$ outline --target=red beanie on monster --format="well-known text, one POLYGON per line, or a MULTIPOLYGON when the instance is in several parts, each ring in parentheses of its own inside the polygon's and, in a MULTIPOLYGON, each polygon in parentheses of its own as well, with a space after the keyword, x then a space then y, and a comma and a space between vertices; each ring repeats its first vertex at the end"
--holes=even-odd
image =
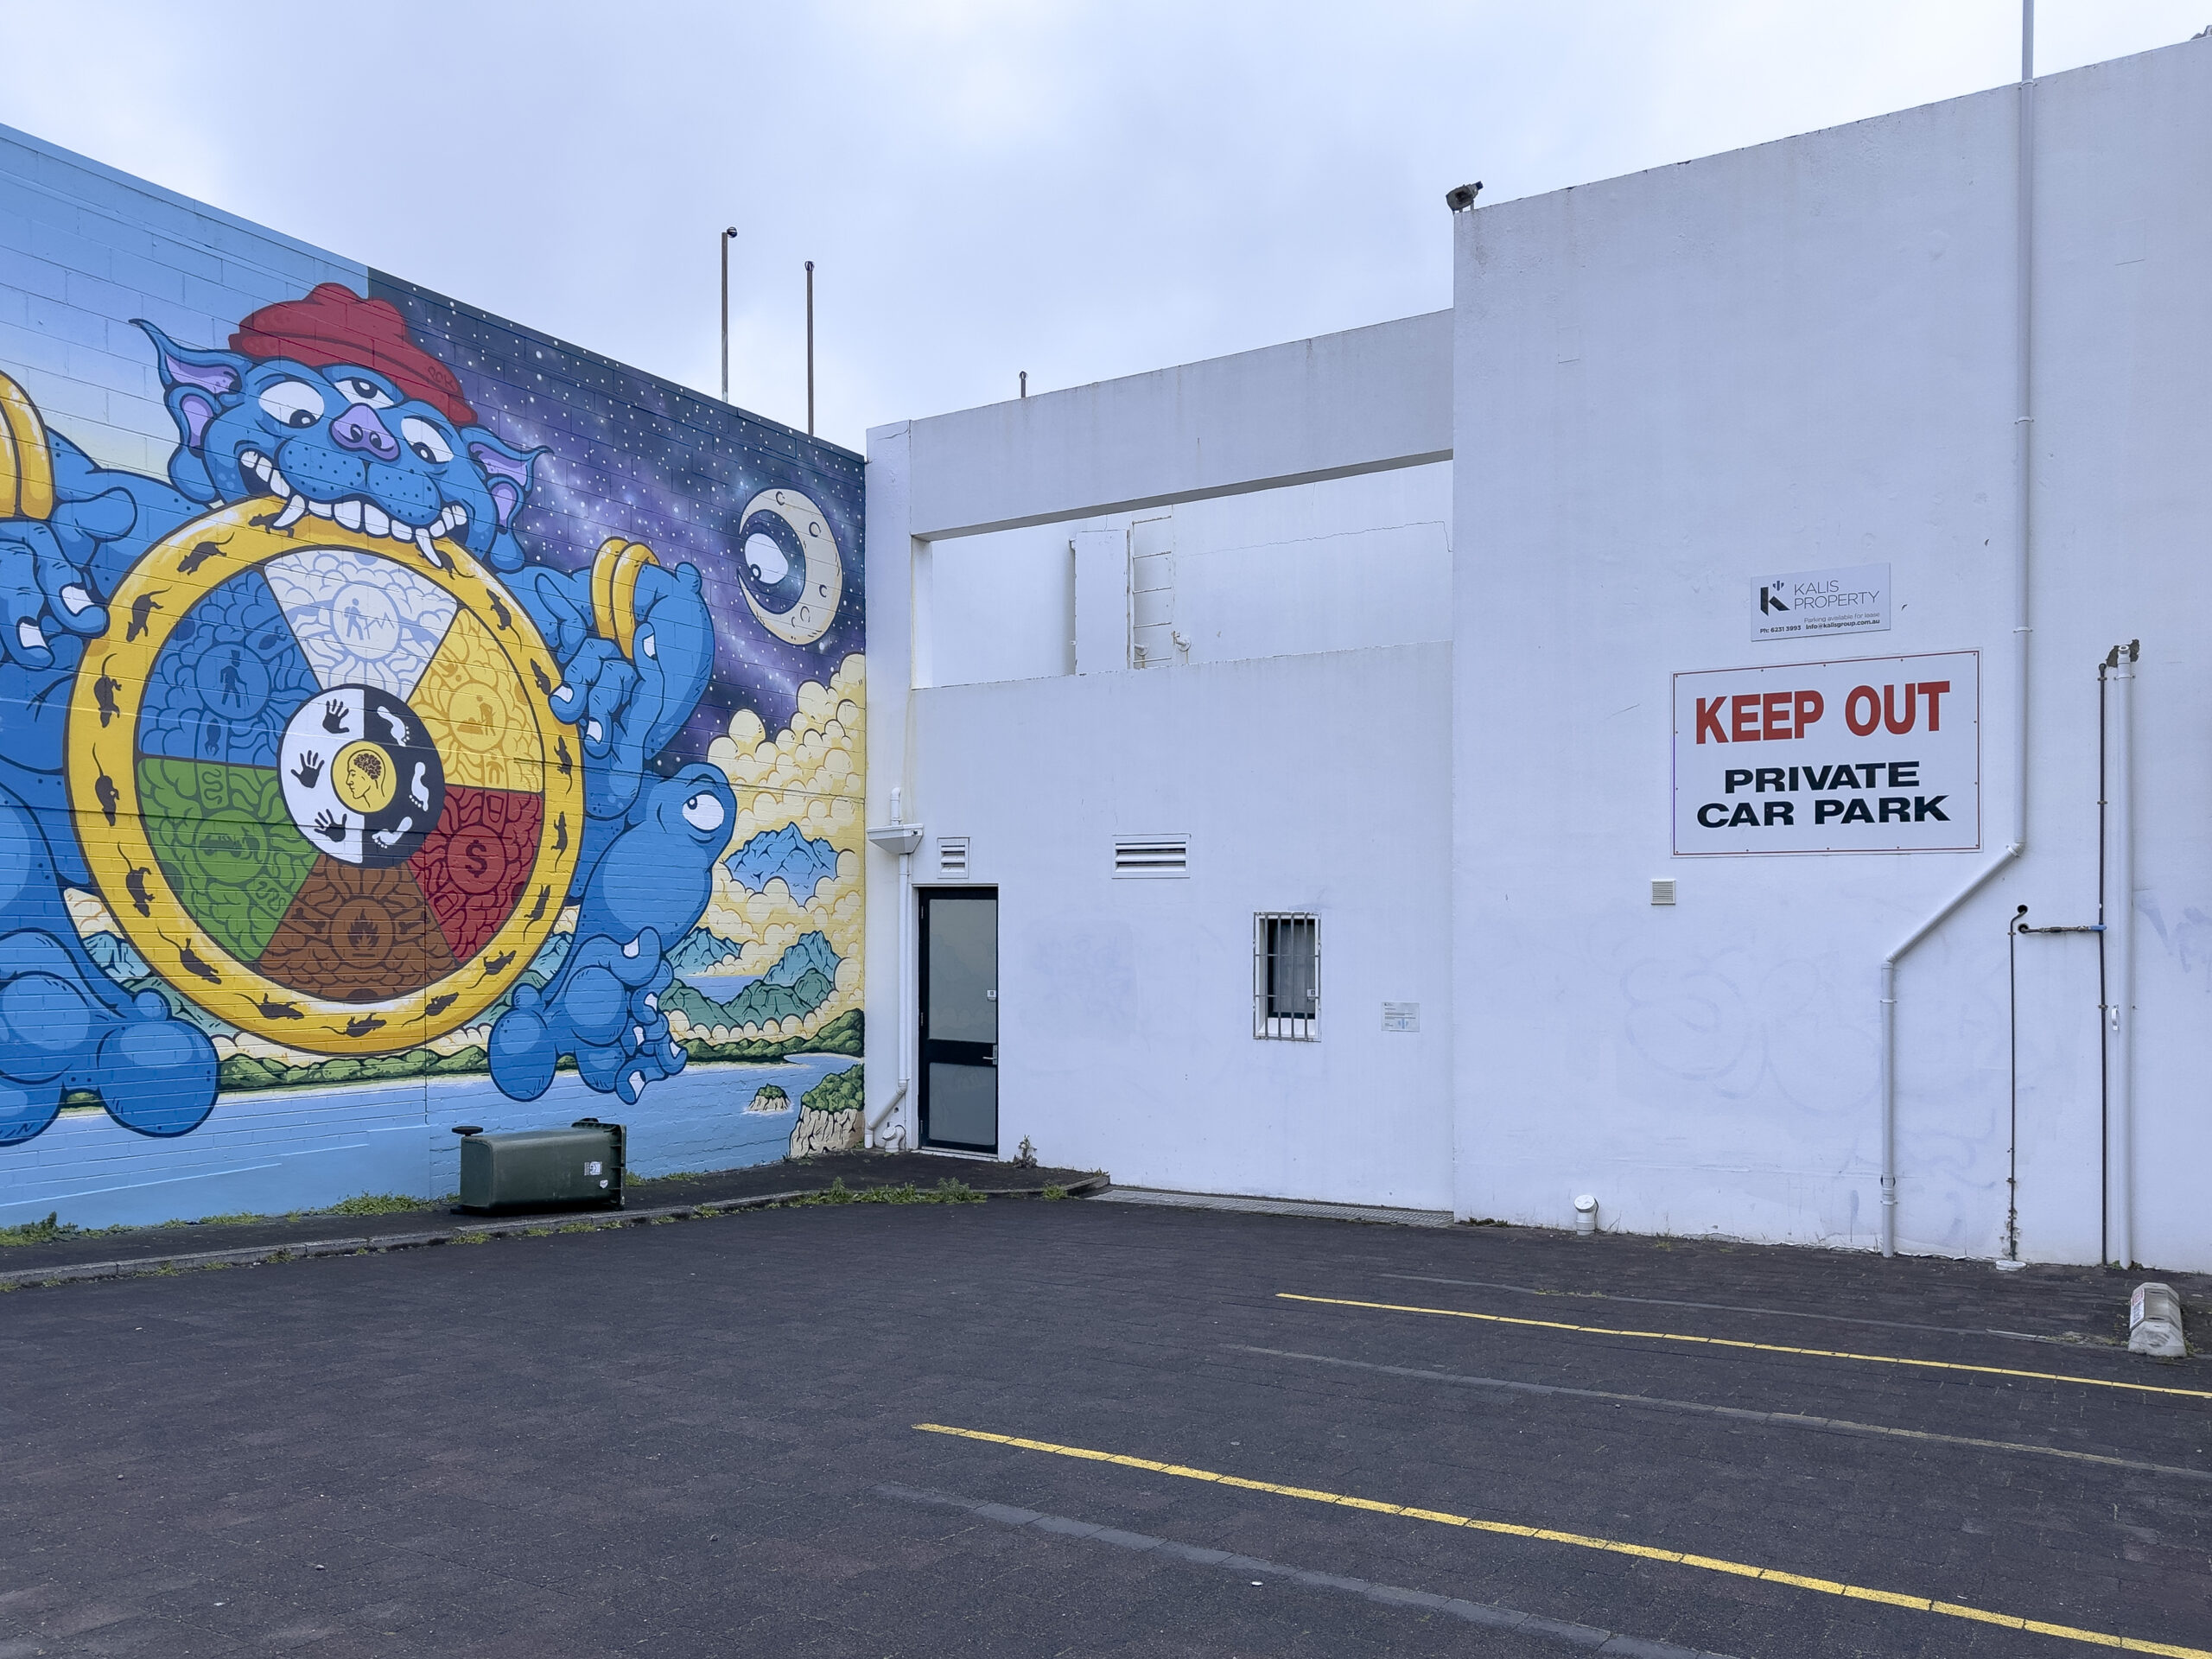
POLYGON ((307 298, 270 304, 245 317, 230 338, 230 349, 252 359, 285 358, 319 369, 336 365, 364 366, 386 377, 410 397, 432 404, 460 427, 479 423, 452 371, 415 343, 399 311, 387 301, 362 299, 338 283, 316 285, 307 298))

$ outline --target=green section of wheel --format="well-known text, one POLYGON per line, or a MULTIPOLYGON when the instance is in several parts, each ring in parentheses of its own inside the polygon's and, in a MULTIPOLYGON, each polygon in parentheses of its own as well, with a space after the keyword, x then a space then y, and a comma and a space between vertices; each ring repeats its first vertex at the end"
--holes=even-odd
POLYGON ((140 803, 146 830, 167 882, 187 912, 237 960, 250 964, 258 959, 319 856, 291 822, 283 801, 279 772, 272 769, 143 757, 138 763, 140 803))

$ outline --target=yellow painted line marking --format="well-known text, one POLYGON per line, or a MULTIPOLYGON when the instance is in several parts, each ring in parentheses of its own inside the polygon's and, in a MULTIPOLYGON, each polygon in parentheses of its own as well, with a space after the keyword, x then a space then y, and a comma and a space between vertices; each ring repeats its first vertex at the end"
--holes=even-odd
POLYGON ((2212 1659, 2212 1651, 2035 1620, 1916 1595, 1881 1590, 1719 1558, 1645 1546, 1554 1529, 1528 1526, 1255 1479, 1118 1453, 940 1424, 920 1423, 916 1430, 1370 1512, 1397 1516, 1492 1535, 1560 1544, 1775 1583, 1845 1599, 1869 1601, 2132 1652, 2163 1656, 2164 1659, 2212 1659))
POLYGON ((1745 1351, 1889 1364, 1915 1368, 2014 1377, 2212 1401, 2212 1391, 2079 1376, 2003 1367, 1777 1344, 1664 1332, 1612 1328, 1453 1309, 1277 1293, 1278 1299, 1312 1304, 1455 1318, 1500 1325, 1671 1342, 1745 1351))

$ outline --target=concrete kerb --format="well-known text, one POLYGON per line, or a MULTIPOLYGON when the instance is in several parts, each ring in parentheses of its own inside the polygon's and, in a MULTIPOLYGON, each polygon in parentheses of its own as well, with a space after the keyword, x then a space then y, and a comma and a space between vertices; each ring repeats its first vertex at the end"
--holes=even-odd
POLYGON ((1243 1213, 1267 1214, 1390 1225, 1446 1228, 1455 1224, 1449 1210, 1428 1210, 1324 1201, 1189 1192, 1111 1184, 1096 1196, 1116 1202, 1243 1213))
MULTIPOLYGON (((340 1236, 289 1241, 238 1249, 204 1251, 0 1272, 0 1291, 198 1270, 276 1263, 300 1259, 390 1251, 572 1230, 604 1230, 701 1217, 775 1205, 817 1196, 826 1190, 819 1185, 695 1204, 610 1211, 563 1211, 518 1215, 404 1234, 340 1236)), ((1060 1188, 1068 1198, 1090 1197, 1105 1187, 1109 1179, 1102 1173, 1060 1188)), ((1041 1199, 1046 1190, 1042 1186, 982 1192, 988 1198, 1041 1199)))

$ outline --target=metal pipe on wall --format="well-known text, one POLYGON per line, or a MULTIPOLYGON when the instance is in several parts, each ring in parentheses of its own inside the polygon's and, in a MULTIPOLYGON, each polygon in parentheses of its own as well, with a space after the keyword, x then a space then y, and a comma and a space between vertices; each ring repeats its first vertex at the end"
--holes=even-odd
POLYGON ((2108 977, 2102 1024, 2107 1090, 2106 1203, 2107 1223, 2105 1259, 2123 1268, 2133 1264, 2133 1028, 2135 1021, 2133 965, 2133 912, 2132 704, 2138 644, 2114 648, 2107 664, 2109 690, 2108 777, 2106 782, 2108 897, 2104 909, 2108 977))
MULTIPOLYGON (((874 1122, 868 1126, 868 1137, 879 1148, 894 1138, 900 1151, 913 1145, 916 1137, 908 1133, 901 1108, 912 1094, 917 1046, 914 1039, 915 964, 912 926, 914 905, 912 876, 912 849, 910 845, 899 852, 899 884, 898 955, 899 1015, 895 1044, 899 1077, 894 1092, 874 1122)), ((903 786, 893 785, 889 802, 892 827, 908 828, 903 815, 903 786)))
POLYGON ((1896 1074, 1897 968, 1902 960, 1999 871, 2025 851, 2027 824, 2029 641, 2031 637, 2029 576, 2032 533, 2032 284, 2034 156, 2034 0, 2023 0, 2021 64, 2016 125, 2016 370, 2018 413, 2016 418, 2017 532, 2012 570, 2013 747, 2012 837, 1994 859, 1884 957, 1880 970, 1881 1249, 1885 1257, 1896 1254, 1897 1191, 1896 1074))
POLYGON ((729 245, 739 232, 734 226, 725 229, 719 239, 721 260, 721 398, 727 404, 729 399, 729 245))
POLYGON ((809 259, 805 264, 807 431, 810 436, 814 435, 816 423, 814 327, 814 262, 809 259))
MULTIPOLYGON (((900 1109, 912 1090, 912 1072, 911 1040, 912 1023, 907 1011, 914 1003, 910 962, 910 927, 913 906, 910 852, 899 853, 899 1010, 895 1044, 899 1077, 894 1091, 877 1115, 865 1125, 865 1143, 880 1149, 895 1141, 897 1150, 906 1150, 915 1138, 907 1134, 900 1109)), ((895 787, 893 792, 893 823, 899 825, 899 792, 895 787)))
MULTIPOLYGON (((918 978, 919 969, 912 940, 914 902, 911 854, 900 855, 901 995, 899 1100, 906 1101, 911 1095, 916 1067, 916 1016, 912 1011, 918 1008, 918 978)), ((906 1117, 902 1111, 898 1128, 902 1150, 914 1144, 918 1138, 905 1132, 906 1117)))

